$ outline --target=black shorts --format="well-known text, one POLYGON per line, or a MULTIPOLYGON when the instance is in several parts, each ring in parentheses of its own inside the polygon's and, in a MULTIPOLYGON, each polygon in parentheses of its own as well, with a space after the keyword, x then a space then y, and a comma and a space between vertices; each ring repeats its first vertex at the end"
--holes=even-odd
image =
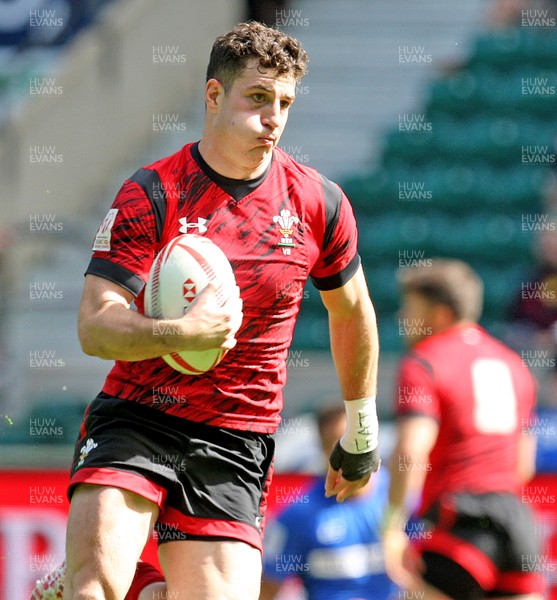
POLYGON ((117 399, 102 393, 88 406, 75 449, 68 492, 70 498, 76 485, 82 483, 105 485, 129 490, 156 503, 160 509, 157 525, 159 543, 178 540, 205 539, 239 539, 261 550, 267 494, 272 474, 274 440, 271 435, 219 428, 184 420, 134 402, 117 399))
POLYGON ((425 564, 424 581, 456 600, 473 600, 491 597, 543 593, 544 583, 541 573, 540 557, 534 522, 528 507, 521 503, 519 498, 511 494, 488 493, 479 495, 465 494, 454 495, 433 507, 423 518, 428 525, 428 535, 417 544, 425 564))

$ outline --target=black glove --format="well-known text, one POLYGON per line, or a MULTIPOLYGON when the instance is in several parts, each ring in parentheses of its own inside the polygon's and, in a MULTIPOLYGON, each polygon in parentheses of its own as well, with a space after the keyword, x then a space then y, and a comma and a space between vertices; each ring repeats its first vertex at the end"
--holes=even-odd
POLYGON ((332 468, 337 471, 342 468, 342 476, 348 481, 356 481, 363 478, 373 472, 377 471, 381 463, 378 448, 366 453, 358 454, 353 454, 348 452, 343 449, 339 442, 337 442, 330 456, 329 462, 332 468))

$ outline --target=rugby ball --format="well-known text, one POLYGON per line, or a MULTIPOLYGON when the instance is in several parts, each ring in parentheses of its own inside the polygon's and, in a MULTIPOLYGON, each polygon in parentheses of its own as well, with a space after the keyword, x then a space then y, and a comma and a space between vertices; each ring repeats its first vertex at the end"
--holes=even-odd
MULTIPOLYGON (((193 234, 185 234, 172 239, 158 254, 151 268, 145 290, 144 304, 146 315, 154 318, 173 319, 182 317, 198 294, 204 289, 209 282, 213 282, 218 286, 217 299, 223 303, 235 289, 236 283, 233 271, 229 262, 222 250, 208 238, 193 234)), ((179 372, 190 375, 198 375, 206 372, 216 366, 226 354, 226 349, 212 349, 204 351, 184 351, 162 356, 165 362, 179 372)))

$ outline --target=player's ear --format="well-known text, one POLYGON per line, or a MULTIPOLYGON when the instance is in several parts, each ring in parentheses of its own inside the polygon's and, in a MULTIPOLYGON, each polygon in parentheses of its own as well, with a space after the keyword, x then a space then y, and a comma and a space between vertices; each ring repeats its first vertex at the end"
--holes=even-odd
POLYGON ((208 80, 206 84, 205 95, 205 101, 207 110, 212 111, 216 109, 220 105, 220 100, 224 94, 224 89, 221 83, 213 78, 208 80))

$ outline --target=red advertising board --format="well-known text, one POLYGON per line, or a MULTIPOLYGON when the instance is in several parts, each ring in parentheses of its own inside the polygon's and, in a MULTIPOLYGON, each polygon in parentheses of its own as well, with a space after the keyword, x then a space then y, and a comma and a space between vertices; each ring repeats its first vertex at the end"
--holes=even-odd
MULTIPOLYGON (((58 470, 0 470, 0 600, 28 600, 34 581, 63 560, 66 517, 69 506, 65 495, 68 476, 66 471, 58 470)), ((533 482, 522 490, 522 501, 532 506, 538 517, 538 532, 543 540, 543 547, 538 566, 549 583, 548 599, 557 600, 557 475, 538 475, 533 482)), ((311 478, 303 475, 276 474, 269 498, 269 514, 279 511, 285 507, 294 490, 299 491, 311 482, 311 478)), ((156 541, 154 535, 144 553, 144 558, 157 564, 156 541)))

